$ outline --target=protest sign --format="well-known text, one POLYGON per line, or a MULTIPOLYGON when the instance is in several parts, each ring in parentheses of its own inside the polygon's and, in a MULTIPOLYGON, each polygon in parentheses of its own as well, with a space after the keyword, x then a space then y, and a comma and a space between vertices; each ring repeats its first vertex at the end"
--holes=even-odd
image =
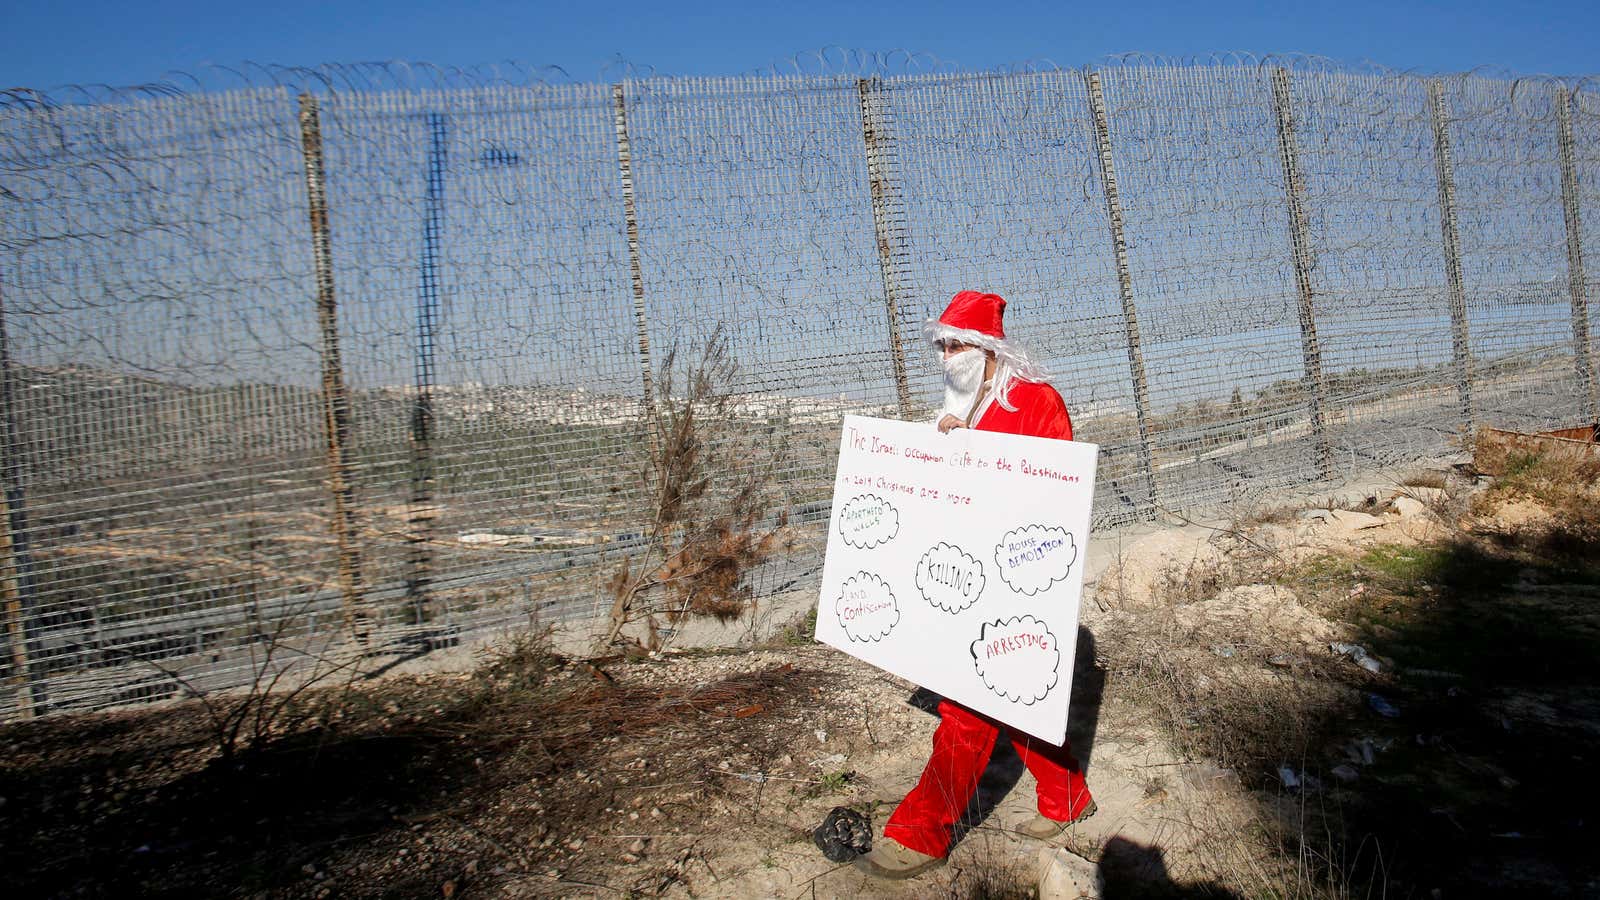
POLYGON ((962 429, 941 435, 934 425, 851 416, 844 420, 815 634, 823 642, 1036 737, 1058 745, 1064 742, 1097 453, 1096 445, 962 429))

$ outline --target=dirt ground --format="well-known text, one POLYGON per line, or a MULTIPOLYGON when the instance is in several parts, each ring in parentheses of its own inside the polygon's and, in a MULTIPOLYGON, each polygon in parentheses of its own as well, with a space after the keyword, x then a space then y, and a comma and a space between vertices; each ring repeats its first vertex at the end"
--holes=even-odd
POLYGON ((1002 740, 948 864, 906 884, 878 883, 821 856, 809 833, 837 805, 866 811, 878 829, 920 772, 937 719, 915 687, 811 641, 803 618, 750 647, 588 660, 556 655, 547 637, 522 633, 458 656, 457 671, 415 671, 301 695, 228 754, 206 705, 195 702, 13 724, 0 729, 0 859, 15 896, 467 897, 618 896, 719 897, 1600 896, 1588 767, 1600 750, 1600 691, 1591 671, 1600 640, 1600 560, 1593 473, 1543 472, 1533 463, 1494 482, 1450 467, 1395 476, 1333 501, 1238 511, 1229 520, 1143 530, 1112 550, 1084 603, 1070 734, 1100 811, 1051 844, 1013 832, 1033 811, 1033 780, 1002 740))

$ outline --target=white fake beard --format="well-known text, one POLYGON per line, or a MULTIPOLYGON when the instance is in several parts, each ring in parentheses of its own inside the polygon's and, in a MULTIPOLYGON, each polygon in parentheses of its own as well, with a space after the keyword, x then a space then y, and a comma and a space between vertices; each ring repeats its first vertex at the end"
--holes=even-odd
POLYGON ((965 421, 973 409, 977 395, 982 386, 987 354, 975 348, 959 353, 944 360, 945 392, 941 415, 948 414, 965 421))

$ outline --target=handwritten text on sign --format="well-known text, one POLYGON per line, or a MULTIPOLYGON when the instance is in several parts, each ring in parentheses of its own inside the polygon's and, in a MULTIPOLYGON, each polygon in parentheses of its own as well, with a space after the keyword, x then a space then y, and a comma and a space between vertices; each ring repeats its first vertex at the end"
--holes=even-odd
POLYGON ((1031 734, 1059 744, 1064 738, 1082 580, 1082 555, 1088 533, 1097 449, 1094 445, 966 430, 940 435, 932 424, 849 417, 844 422, 818 616, 818 639, 1031 734))

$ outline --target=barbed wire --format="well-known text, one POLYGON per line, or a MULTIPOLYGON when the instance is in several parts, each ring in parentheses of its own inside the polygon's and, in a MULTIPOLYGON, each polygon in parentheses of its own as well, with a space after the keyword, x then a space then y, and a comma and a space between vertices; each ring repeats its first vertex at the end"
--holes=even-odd
POLYGON ((972 72, 924 54, 825 49, 740 77, 668 77, 618 59, 593 83, 518 63, 470 69, 399 63, 215 67, 132 88, 88 86, 0 93, 0 446, 13 545, 0 576, 6 596, 3 713, 93 708, 179 690, 159 673, 217 688, 250 680, 252 643, 266 634, 309 640, 349 627, 353 602, 371 653, 411 652, 512 622, 592 616, 605 578, 649 530, 640 520, 660 385, 683 383, 660 368, 725 338, 737 368, 725 419, 705 424, 705 449, 730 476, 759 473, 772 526, 783 525, 798 550, 747 575, 759 598, 815 587, 841 415, 922 416, 937 402, 940 372, 919 331, 956 289, 982 286, 1012 301, 1009 328, 1053 371, 1083 438, 1102 445, 1095 523, 1109 529, 1169 509, 1199 511, 1255 502, 1273 490, 1448 452, 1475 423, 1537 429, 1597 416, 1588 308, 1596 286, 1580 250, 1600 245, 1600 101, 1594 76, 1431 75, 1296 55, 1118 56, 1072 69, 1043 60, 972 72))

